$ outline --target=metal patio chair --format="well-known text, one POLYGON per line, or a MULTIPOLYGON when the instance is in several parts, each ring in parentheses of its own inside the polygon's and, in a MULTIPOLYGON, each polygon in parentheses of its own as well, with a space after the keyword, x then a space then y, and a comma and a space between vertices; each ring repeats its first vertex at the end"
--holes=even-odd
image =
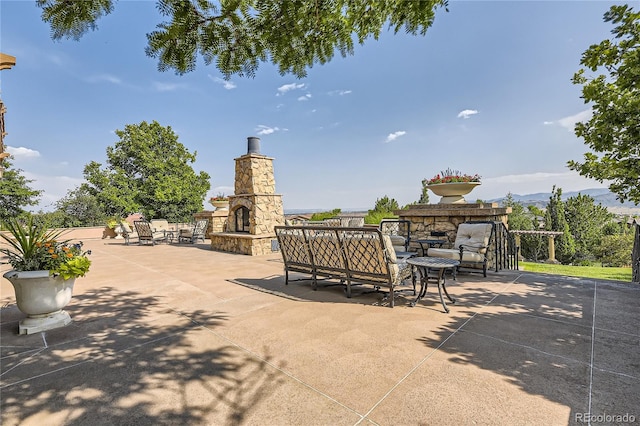
POLYGON ((167 237, 165 231, 153 231, 150 222, 146 221, 134 221, 134 226, 136 229, 139 244, 146 244, 150 243, 154 245, 159 242, 167 242, 167 237))
POLYGON ((178 242, 185 242, 194 243, 201 239, 204 243, 206 236, 207 227, 208 223, 208 219, 200 219, 195 222, 192 229, 180 229, 178 236, 178 242))

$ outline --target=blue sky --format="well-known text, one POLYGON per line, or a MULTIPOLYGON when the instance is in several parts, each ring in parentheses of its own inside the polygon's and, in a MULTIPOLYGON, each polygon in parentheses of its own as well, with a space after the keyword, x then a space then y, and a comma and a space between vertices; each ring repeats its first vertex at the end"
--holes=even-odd
MULTIPOLYGON (((580 97, 580 87, 570 83, 584 49, 609 37, 612 26, 601 18, 612 3, 599 1, 536 1, 450 2, 448 13, 439 9, 433 26, 424 37, 385 32, 378 41, 370 40, 355 49, 355 56, 337 57, 327 65, 312 67, 305 79, 279 75, 274 65, 262 64, 254 79, 235 77, 225 82, 217 68, 199 63, 196 71, 182 76, 157 71, 157 60, 145 56, 146 36, 161 20, 152 1, 119 1, 113 13, 98 22, 99 29, 79 40, 53 41, 34 1, 0 1, 0 51, 16 57, 16 67, 0 72, 1 96, 7 108, 5 145, 34 187, 45 191, 39 208, 50 210, 54 202, 83 181, 83 166, 93 160, 105 164, 105 149, 119 141, 114 131, 126 125, 155 120, 175 130, 181 143, 198 156, 194 169, 211 175, 211 195, 233 192, 235 158, 246 153, 248 136, 260 136, 262 153, 275 158, 276 191, 283 195, 284 209, 369 209, 385 194, 403 205, 419 199, 422 178, 430 178, 447 167, 482 176, 482 183, 466 199, 491 199, 513 194, 550 192, 554 183, 566 192, 606 185, 581 177, 566 167, 567 160, 580 160, 587 148, 573 133, 573 123, 588 118, 591 110, 580 97)), ((440 198, 430 193, 432 203, 440 198)))

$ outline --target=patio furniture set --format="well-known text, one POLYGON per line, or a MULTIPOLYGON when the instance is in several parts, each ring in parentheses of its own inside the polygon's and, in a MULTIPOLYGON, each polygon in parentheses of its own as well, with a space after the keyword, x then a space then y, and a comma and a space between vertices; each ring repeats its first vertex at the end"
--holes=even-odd
POLYGON ((416 275, 420 276, 420 290, 411 305, 412 307, 425 296, 429 279, 434 279, 437 285, 441 303, 445 312, 449 312, 443 294, 450 302, 456 303, 446 290, 445 271, 451 271, 454 279, 460 266, 480 268, 486 278, 487 266, 486 254, 495 224, 488 222, 460 223, 453 248, 444 248, 448 241, 442 239, 422 239, 420 257, 416 251, 409 251, 411 241, 408 221, 396 220, 384 220, 378 228, 327 226, 276 226, 275 230, 284 263, 285 285, 289 283, 289 272, 295 272, 310 275, 310 278, 300 278, 312 281, 312 288, 316 291, 318 279, 336 279, 344 285, 347 297, 352 297, 352 285, 369 284, 377 291, 382 287, 388 289, 390 307, 394 307, 394 292, 398 290, 405 280, 411 280, 411 289, 416 296, 416 275))
POLYGON ((132 238, 137 238, 140 245, 154 245, 158 243, 195 243, 199 240, 205 241, 208 219, 203 219, 197 220, 192 224, 184 228, 175 227, 170 226, 167 220, 161 219, 148 221, 144 220, 134 221, 134 229, 133 231, 127 222, 123 223, 125 244, 129 245, 132 238))

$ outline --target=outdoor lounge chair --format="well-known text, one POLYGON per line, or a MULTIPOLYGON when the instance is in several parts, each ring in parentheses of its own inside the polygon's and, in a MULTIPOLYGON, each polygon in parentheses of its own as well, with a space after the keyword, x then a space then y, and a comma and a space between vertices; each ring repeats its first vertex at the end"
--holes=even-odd
POLYGON ((453 248, 429 248, 426 256, 452 259, 460 261, 460 266, 469 266, 475 268, 482 267, 483 277, 487 277, 487 266, 488 260, 486 256, 488 248, 490 243, 494 225, 492 222, 467 222, 459 225, 456 236, 453 248))
POLYGON ((208 223, 208 219, 198 219, 195 223, 191 229, 180 229, 178 237, 178 242, 185 242, 194 243, 201 239, 204 243, 206 236, 207 227, 208 223))
POLYGON ((122 221, 121 224, 122 231, 122 235, 125 240, 125 245, 129 245, 132 238, 137 238, 137 232, 131 228, 130 224, 126 221, 122 221))
POLYGON ((138 236, 139 244, 145 244, 150 243, 154 245, 159 242, 166 242, 167 238, 165 232, 161 231, 153 231, 150 223, 146 221, 134 221, 134 225, 138 236))

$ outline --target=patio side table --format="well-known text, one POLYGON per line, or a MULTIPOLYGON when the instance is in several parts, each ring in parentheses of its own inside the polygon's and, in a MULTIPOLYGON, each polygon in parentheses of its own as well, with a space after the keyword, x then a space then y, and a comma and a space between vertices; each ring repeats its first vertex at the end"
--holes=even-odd
POLYGON ((421 276, 420 280, 421 286, 417 297, 411 304, 412 308, 418 301, 426 295, 427 286, 429 277, 428 274, 430 270, 437 270, 437 283, 440 300, 445 312, 450 313, 442 294, 443 291, 451 303, 457 302, 447 292, 445 283, 444 274, 446 269, 454 268, 459 265, 459 261, 450 259, 431 257, 415 257, 413 258, 407 259, 407 263, 418 268, 421 276))
POLYGON ((420 244, 420 248, 423 256, 426 256, 428 247, 429 248, 436 247, 442 247, 443 244, 448 242, 447 241, 440 239, 419 239, 415 240, 412 241, 414 241, 419 244, 420 244), (425 249, 425 245, 427 246, 425 249))

